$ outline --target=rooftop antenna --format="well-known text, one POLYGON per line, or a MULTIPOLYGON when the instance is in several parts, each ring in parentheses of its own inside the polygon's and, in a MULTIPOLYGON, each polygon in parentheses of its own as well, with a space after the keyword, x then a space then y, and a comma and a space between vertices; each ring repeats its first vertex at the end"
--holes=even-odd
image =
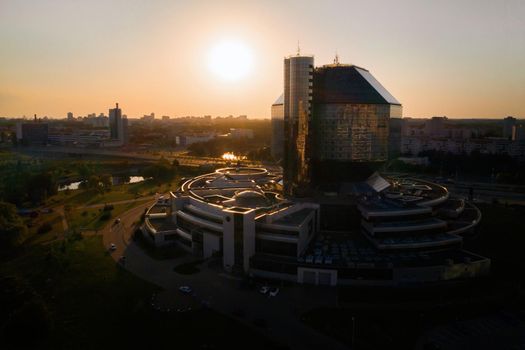
POLYGON ((339 61, 339 56, 337 50, 336 51, 335 57, 334 59, 334 63, 335 65, 339 65, 340 64, 339 61))
POLYGON ((297 44, 297 56, 300 56, 300 44, 298 39, 297 44))
POLYGON ((118 103, 116 103, 116 109, 118 109, 118 103))

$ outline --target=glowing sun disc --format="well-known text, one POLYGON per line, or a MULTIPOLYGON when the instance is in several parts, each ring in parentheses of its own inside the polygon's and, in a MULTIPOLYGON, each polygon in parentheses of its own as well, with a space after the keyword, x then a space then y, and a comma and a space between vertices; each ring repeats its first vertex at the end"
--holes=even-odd
POLYGON ((210 71, 223 80, 232 81, 237 81, 247 76, 251 72, 253 58, 250 49, 242 43, 237 41, 224 41, 217 44, 211 49, 208 63, 210 71))

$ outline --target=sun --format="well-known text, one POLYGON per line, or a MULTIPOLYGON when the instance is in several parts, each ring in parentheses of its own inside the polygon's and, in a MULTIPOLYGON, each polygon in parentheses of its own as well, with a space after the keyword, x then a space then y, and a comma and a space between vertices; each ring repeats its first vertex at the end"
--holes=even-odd
POLYGON ((240 41, 230 40, 226 40, 220 42, 213 46, 210 52, 209 57, 208 65, 211 72, 221 79, 227 81, 237 81, 248 76, 252 69, 253 56, 250 48, 240 41))

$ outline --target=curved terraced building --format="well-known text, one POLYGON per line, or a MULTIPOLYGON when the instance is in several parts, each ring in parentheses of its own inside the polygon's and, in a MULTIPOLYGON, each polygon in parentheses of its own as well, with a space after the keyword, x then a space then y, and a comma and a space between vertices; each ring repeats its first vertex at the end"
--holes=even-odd
POLYGON ((490 260, 462 249, 463 236, 471 233, 481 218, 478 208, 460 199, 452 198, 446 188, 439 185, 411 178, 384 178, 376 174, 356 186, 352 205, 359 217, 356 225, 348 226, 343 230, 325 230, 320 205, 313 201, 289 201, 282 196, 281 176, 261 168, 225 168, 186 181, 172 194, 166 211, 161 215, 155 213, 155 205, 147 216, 143 233, 157 245, 177 244, 198 257, 219 259, 226 271, 309 284, 334 285, 383 285, 388 286, 442 282, 470 278, 487 274, 490 268, 490 260))

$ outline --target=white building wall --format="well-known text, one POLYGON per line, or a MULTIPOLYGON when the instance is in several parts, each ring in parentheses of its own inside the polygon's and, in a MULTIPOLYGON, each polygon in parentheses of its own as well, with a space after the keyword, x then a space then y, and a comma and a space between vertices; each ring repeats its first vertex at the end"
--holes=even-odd
POLYGON ((225 220, 223 220, 223 266, 226 270, 230 270, 234 263, 234 220, 233 213, 225 213, 225 220))
POLYGON ((255 253, 255 235, 256 231, 255 226, 255 213, 253 210, 244 214, 243 227, 243 263, 244 271, 248 272, 250 265, 250 259, 255 253))
POLYGON ((203 258, 208 258, 212 256, 214 252, 216 252, 220 251, 220 238, 219 236, 207 233, 203 233, 203 258))

